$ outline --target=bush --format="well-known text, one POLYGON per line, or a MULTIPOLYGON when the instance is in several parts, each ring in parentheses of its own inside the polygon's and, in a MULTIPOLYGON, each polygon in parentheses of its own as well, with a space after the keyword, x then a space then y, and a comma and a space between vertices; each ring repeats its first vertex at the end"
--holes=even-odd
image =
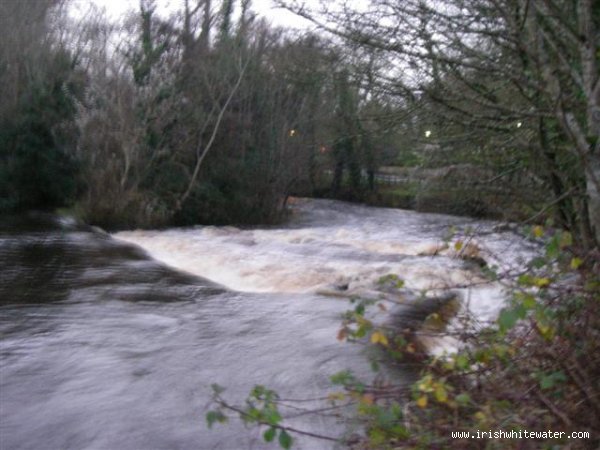
POLYGON ((70 99, 63 89, 64 77, 57 78, 31 87, 14 113, 0 124, 0 195, 0 211, 7 212, 58 207, 70 204, 77 194, 76 176, 78 168, 76 162, 69 152, 68 136, 64 132, 73 111, 70 99))

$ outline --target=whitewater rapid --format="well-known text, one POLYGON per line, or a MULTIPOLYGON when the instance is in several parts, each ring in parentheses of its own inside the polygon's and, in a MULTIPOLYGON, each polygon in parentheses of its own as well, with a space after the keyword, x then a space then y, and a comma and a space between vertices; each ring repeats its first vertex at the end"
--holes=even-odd
MULTIPOLYGON (((344 312, 351 308, 348 298, 384 295, 377 280, 391 273, 403 280, 408 303, 425 291, 432 295, 445 287, 457 293, 463 307, 482 321, 493 319, 506 300, 503 285, 483 278, 479 264, 461 258, 453 250, 458 240, 474 246, 482 259, 505 270, 522 265, 532 251, 520 237, 498 229, 495 223, 448 216, 362 206, 335 201, 299 199, 292 201, 289 220, 284 226, 248 228, 202 226, 152 231, 128 231, 111 236, 51 217, 37 216, 0 227, 0 447, 8 449, 53 450, 266 449, 260 429, 248 429, 238 421, 209 430, 205 421, 214 382, 226 387, 225 398, 240 405, 255 384, 267 385, 286 399, 320 399, 334 390, 329 377, 342 370, 351 369, 360 379, 369 380, 375 375, 363 347, 336 340, 344 312), (474 241, 466 242, 469 229, 478 232, 474 241), (452 231, 448 249, 443 249, 444 239, 452 231)), ((351 432, 349 422, 288 407, 283 410, 292 427, 335 437, 351 432)), ((333 448, 329 441, 298 437, 294 448, 312 450, 333 448)), ((394 367, 394 383, 414 382, 414 366, 394 367)), ((450 350, 454 343, 434 342, 433 347, 450 350)), ((302 402, 304 408, 320 405, 302 402)))
POLYGON ((504 304, 505 294, 501 283, 486 281, 478 267, 453 248, 458 241, 475 249, 478 257, 501 272, 522 267, 534 252, 521 238, 510 232, 495 230, 497 223, 445 215, 416 213, 412 211, 369 207, 329 200, 293 199, 291 203, 291 219, 285 226, 268 228, 248 228, 203 226, 155 231, 133 231, 117 233, 115 238, 141 246, 154 258, 180 270, 204 277, 232 290, 256 293, 326 293, 342 285, 349 296, 375 290, 381 277, 391 274, 398 276, 409 290, 435 292, 445 289, 453 289, 460 292, 465 304, 473 315, 483 321, 494 319, 504 304))

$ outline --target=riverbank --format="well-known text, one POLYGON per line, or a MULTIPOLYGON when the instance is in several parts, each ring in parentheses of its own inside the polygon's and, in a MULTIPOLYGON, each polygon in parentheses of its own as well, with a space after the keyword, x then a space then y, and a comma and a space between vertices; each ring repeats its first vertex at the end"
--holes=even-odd
MULTIPOLYGON (((421 212, 430 212, 516 222, 525 220, 534 215, 544 199, 541 181, 534 178, 528 178, 526 174, 512 172, 505 174, 500 174, 485 168, 467 164, 458 164, 434 168, 389 166, 380 168, 377 173, 375 190, 366 193, 364 199, 365 203, 373 206, 409 209, 421 212)), ((537 218, 542 223, 547 216, 541 216, 537 218)))

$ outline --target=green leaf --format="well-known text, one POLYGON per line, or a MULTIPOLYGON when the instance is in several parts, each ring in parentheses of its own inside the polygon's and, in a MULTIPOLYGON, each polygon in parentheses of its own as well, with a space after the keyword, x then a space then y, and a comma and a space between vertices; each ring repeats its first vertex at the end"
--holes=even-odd
POLYGON ((364 384, 359 382, 355 381, 352 387, 356 392, 360 394, 364 393, 364 392, 366 388, 364 384))
POLYGON ((446 388, 442 384, 438 384, 435 388, 434 395, 437 401, 441 403, 446 403, 448 399, 448 394, 446 388))
POLYGON ((583 260, 581 258, 575 257, 571 259, 570 265, 571 269, 576 270, 583 264, 583 260))
POLYGON ((354 334, 355 334, 355 337, 360 339, 361 338, 365 337, 367 333, 367 328, 365 325, 361 325, 356 331, 354 334))
POLYGON ((355 309, 355 313, 358 315, 364 315, 365 310, 365 306, 362 302, 361 304, 357 305, 355 309))
POLYGON ((547 262, 546 262, 545 258, 541 257, 535 257, 534 260, 533 258, 529 264, 529 265, 535 268, 539 269, 545 266, 547 262))
POLYGON ((368 433, 371 446, 380 446, 385 443, 386 439, 386 435, 384 431, 379 428, 374 428, 368 431, 368 433))
POLYGON ((560 242, 559 244, 561 249, 563 249, 572 245, 573 244, 573 240, 571 232, 565 231, 563 233, 562 231, 560 238, 560 242))
POLYGON ((524 286, 533 286, 534 284, 534 277, 531 275, 527 274, 523 274, 518 277, 517 281, 519 285, 524 286))
POLYGON ((471 398, 469 394, 467 393, 461 393, 455 397, 456 402, 460 404, 461 405, 467 405, 471 402, 471 398))
POLYGON ((223 423, 227 421, 227 417, 220 411, 209 411, 206 415, 206 419, 209 430, 215 422, 222 423, 223 423))
POLYGON ((282 448, 287 449, 291 448, 292 442, 292 438, 285 430, 281 430, 279 436, 279 443, 282 448))
POLYGON ((209 411, 206 415, 206 419, 209 430, 210 429, 216 420, 216 416, 217 412, 213 411, 209 411))
POLYGON ((540 387, 545 390, 554 387, 558 383, 566 381, 566 375, 561 371, 557 371, 559 372, 554 372, 550 374, 543 374, 540 380, 540 387))
POLYGON ((462 354, 458 354, 455 359, 456 365, 456 367, 460 370, 465 370, 470 368, 469 358, 466 355, 462 354))
POLYGON ((384 333, 378 330, 373 333, 372 332, 371 338, 370 340, 372 344, 376 344, 379 343, 384 346, 388 346, 389 342, 387 338, 384 333))
POLYGON ((506 331, 512 329, 516 323, 520 319, 514 309, 505 309, 501 311, 498 319, 498 323, 502 331, 506 331))
POLYGON ((347 370, 343 370, 343 371, 337 373, 331 376, 330 379, 331 382, 336 385, 346 385, 354 381, 354 377, 351 371, 347 370))
POLYGON ((272 427, 270 428, 264 432, 263 437, 266 442, 272 442, 274 439, 276 435, 276 428, 272 427))
POLYGON ((536 300, 534 296, 529 294, 528 294, 523 297, 522 304, 526 309, 531 309, 535 307, 536 305, 536 300))
POLYGON ((246 410, 246 414, 243 417, 244 421, 248 422, 249 423, 258 422, 262 420, 262 415, 261 411, 254 407, 251 407, 246 410))
POLYGON ((409 437, 410 433, 403 425, 398 424, 394 426, 389 430, 391 435, 397 438, 402 439, 406 439, 409 437))
POLYGON ((536 327, 542 337, 547 340, 550 341, 554 338, 555 334, 555 328, 550 325, 542 320, 538 320, 536 323, 536 327))
POLYGON ((387 274, 387 275, 380 277, 377 282, 380 285, 390 284, 393 287, 400 289, 405 286, 404 285, 404 281, 394 274, 387 274))
POLYGON ((549 278, 543 277, 534 277, 533 282, 534 280, 534 285, 539 288, 543 288, 547 287, 551 284, 551 280, 549 278))
POLYGON ((498 275, 497 271, 495 267, 488 267, 486 266, 481 269, 483 275, 492 281, 496 281, 498 279, 498 275))
POLYGON ((548 243, 546 246, 546 255, 550 258, 556 258, 558 255, 560 251, 559 242, 556 236, 554 236, 548 243))
POLYGON ((225 390, 226 389, 216 383, 212 383, 214 384, 211 384, 211 388, 214 394, 218 395, 219 394, 223 393, 225 390))
POLYGON ((267 423, 271 425, 275 425, 280 422, 282 418, 279 412, 274 408, 268 408, 270 409, 265 408, 265 419, 267 423))

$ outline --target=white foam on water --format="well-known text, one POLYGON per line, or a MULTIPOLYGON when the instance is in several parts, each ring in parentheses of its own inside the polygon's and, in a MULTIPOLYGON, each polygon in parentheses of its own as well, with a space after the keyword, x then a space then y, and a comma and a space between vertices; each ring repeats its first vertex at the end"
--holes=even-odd
MULTIPOLYGON (((473 313, 485 320, 495 317, 502 306, 504 297, 501 284, 486 283, 479 272, 470 268, 451 251, 440 251, 443 237, 450 227, 489 227, 489 223, 442 215, 422 214, 410 211, 373 208, 331 201, 301 199, 294 202, 292 220, 282 227, 263 229, 241 229, 233 227, 200 226, 160 231, 133 231, 116 233, 115 238, 142 246, 153 257, 176 268, 211 280, 233 290, 249 292, 310 293, 341 283, 356 289, 373 286, 379 278, 387 274, 395 274, 405 281, 406 287, 417 290, 461 288, 473 313)), ((516 265, 531 253, 515 235, 504 233, 478 238, 476 245, 482 257, 506 268, 516 265)))

